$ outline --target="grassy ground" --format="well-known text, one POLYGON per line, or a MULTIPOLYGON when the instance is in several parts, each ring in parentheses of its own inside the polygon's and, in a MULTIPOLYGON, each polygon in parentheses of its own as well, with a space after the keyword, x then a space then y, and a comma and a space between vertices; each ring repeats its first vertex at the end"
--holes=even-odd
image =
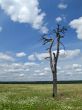
POLYGON ((35 85, 29 84, 7 84, 9 85, 5 84, 0 84, 0 110, 82 110, 82 84, 74 84, 76 85, 70 84, 71 85, 67 84, 58 85, 58 97, 54 99, 53 99, 51 95, 52 93, 52 85, 46 84, 33 84, 35 85))

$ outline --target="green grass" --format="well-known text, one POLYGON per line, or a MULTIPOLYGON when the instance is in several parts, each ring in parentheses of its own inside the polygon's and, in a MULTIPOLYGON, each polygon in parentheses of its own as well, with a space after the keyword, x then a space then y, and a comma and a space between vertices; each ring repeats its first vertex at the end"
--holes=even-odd
POLYGON ((0 84, 0 110, 82 110, 82 84, 66 84, 58 85, 58 97, 53 99, 52 96, 52 85, 50 84, 42 84, 44 85, 40 84, 0 84))

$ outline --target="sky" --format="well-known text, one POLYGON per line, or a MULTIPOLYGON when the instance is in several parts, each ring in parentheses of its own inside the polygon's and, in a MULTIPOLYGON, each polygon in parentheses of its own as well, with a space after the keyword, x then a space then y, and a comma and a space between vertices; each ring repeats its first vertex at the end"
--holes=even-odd
MULTIPOLYGON (((65 34, 63 39, 61 40, 65 47, 65 51, 61 45, 60 48, 60 55, 59 57, 57 69, 58 69, 57 74, 57 79, 60 80, 82 80, 82 28, 82 0, 0 0, 0 81, 47 81, 52 80, 52 75, 49 64, 49 60, 45 60, 45 57, 48 56, 48 51, 45 49, 49 46, 43 46, 42 44, 41 37, 43 34, 48 32, 56 28, 58 23, 62 26, 66 26, 67 27, 67 31, 65 34)), ((56 41, 55 43, 52 51, 56 53, 56 41)), ((55 39, 55 34, 53 36, 55 39)))

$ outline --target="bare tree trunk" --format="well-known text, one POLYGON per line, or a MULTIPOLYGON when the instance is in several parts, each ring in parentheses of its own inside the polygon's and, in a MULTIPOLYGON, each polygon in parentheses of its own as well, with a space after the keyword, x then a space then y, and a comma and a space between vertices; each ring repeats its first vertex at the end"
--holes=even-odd
POLYGON ((56 97, 57 95, 57 71, 56 64, 53 72, 53 97, 56 97))
POLYGON ((53 97, 56 97, 57 95, 57 65, 59 54, 59 43, 60 39, 58 37, 57 42, 57 51, 56 56, 54 52, 53 54, 54 59, 53 72, 53 97))
POLYGON ((54 60, 52 62, 52 54, 51 50, 53 43, 52 41, 50 48, 49 47, 50 60, 50 65, 53 76, 53 92, 52 96, 55 97, 57 96, 57 63, 56 60, 57 62, 55 55, 55 53, 53 53, 54 60))

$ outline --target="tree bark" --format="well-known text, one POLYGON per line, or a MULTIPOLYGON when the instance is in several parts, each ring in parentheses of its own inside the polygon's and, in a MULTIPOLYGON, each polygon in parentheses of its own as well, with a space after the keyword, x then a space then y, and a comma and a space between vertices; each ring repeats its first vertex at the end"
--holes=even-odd
POLYGON ((56 56, 54 52, 53 54, 53 58, 54 56, 53 62, 54 60, 53 68, 53 72, 52 70, 53 76, 53 97, 56 97, 57 95, 57 65, 59 54, 59 40, 61 39, 57 39, 57 51, 56 56))
POLYGON ((56 65, 55 65, 53 73, 53 97, 56 97, 57 95, 57 70, 56 65))

